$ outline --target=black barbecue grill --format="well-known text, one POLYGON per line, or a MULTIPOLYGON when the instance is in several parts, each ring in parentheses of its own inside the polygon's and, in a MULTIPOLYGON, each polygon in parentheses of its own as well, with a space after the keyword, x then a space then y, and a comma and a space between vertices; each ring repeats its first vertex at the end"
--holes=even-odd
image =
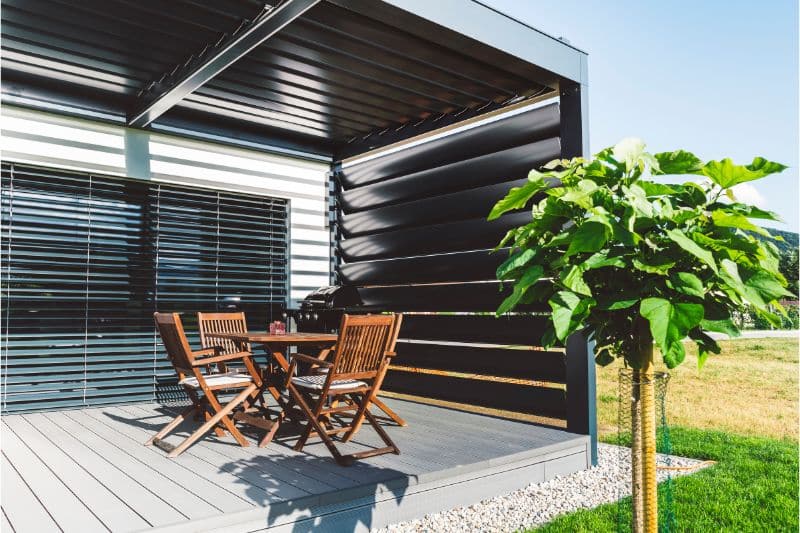
POLYGON ((294 320, 298 331, 303 332, 318 332, 330 333, 338 330, 343 313, 357 314, 365 312, 360 309, 363 304, 356 288, 352 286, 326 286, 318 289, 307 295, 300 303, 299 309, 287 309, 284 314, 294 320))

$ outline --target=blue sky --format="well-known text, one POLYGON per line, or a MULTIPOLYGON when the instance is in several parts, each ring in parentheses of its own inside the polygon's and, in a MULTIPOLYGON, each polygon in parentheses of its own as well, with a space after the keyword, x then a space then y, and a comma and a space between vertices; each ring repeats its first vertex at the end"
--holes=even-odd
POLYGON ((796 0, 741 1, 625 0, 611 3, 570 0, 483 0, 484 2, 551 35, 564 38, 589 53, 590 117, 590 142, 593 153, 629 135, 644 138, 651 152, 685 148, 704 159, 733 158, 736 163, 749 163, 756 154, 791 166, 782 174, 759 181, 739 195, 779 213, 786 222, 775 227, 798 232, 800 195, 798 165, 798 9, 796 0))

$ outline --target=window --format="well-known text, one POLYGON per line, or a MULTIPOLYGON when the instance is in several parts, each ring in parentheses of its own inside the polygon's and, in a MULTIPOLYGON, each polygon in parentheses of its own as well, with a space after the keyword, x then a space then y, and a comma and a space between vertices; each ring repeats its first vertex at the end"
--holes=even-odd
POLYGON ((3 412, 154 399, 175 380, 154 331, 152 315, 155 310, 183 312, 188 328, 192 328, 197 310, 245 310, 252 329, 264 329, 287 302, 288 201, 281 199, 4 163, 2 167, 2 338, 3 412))

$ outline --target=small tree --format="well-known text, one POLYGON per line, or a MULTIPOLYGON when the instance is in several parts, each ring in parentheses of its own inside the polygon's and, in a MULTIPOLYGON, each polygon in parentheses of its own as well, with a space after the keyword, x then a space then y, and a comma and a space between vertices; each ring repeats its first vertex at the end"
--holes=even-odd
POLYGON ((498 316, 522 304, 547 301, 552 311, 542 343, 546 348, 565 341, 570 334, 582 329, 596 341, 596 362, 604 366, 621 357, 634 373, 632 436, 634 531, 657 532, 657 497, 655 451, 656 429, 653 382, 653 343, 659 348, 666 366, 672 368, 684 361, 684 340, 687 336, 698 345, 700 367, 711 353, 719 353, 719 347, 706 330, 738 336, 739 332, 731 317, 733 311, 749 304, 770 323, 781 324, 772 309, 783 310, 776 300, 789 294, 779 268, 779 251, 772 242, 755 238, 752 234, 770 235, 750 219, 779 220, 776 214, 737 201, 731 188, 736 184, 759 179, 787 168, 759 157, 747 166, 734 165, 730 159, 705 163, 691 153, 683 151, 649 154, 641 140, 629 138, 595 155, 592 161, 581 158, 551 161, 541 171, 531 170, 527 184, 514 188, 495 205, 488 218, 495 219, 505 213, 530 206, 531 222, 509 231, 498 247, 510 246, 510 256, 497 270, 497 279, 513 281, 513 292, 498 306, 498 316), (679 185, 655 182, 650 176, 682 174, 698 176, 679 185))

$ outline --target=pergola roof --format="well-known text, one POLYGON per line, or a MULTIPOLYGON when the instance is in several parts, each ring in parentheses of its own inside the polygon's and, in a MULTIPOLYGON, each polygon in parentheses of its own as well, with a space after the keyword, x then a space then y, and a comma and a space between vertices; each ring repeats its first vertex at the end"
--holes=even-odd
POLYGON ((318 154, 350 155, 558 89, 561 78, 585 83, 585 53, 471 0, 285 0, 270 8, 255 0, 83 0, 5 0, 2 12, 2 88, 4 101, 127 122, 134 127, 212 132, 219 135, 290 147, 318 154))

